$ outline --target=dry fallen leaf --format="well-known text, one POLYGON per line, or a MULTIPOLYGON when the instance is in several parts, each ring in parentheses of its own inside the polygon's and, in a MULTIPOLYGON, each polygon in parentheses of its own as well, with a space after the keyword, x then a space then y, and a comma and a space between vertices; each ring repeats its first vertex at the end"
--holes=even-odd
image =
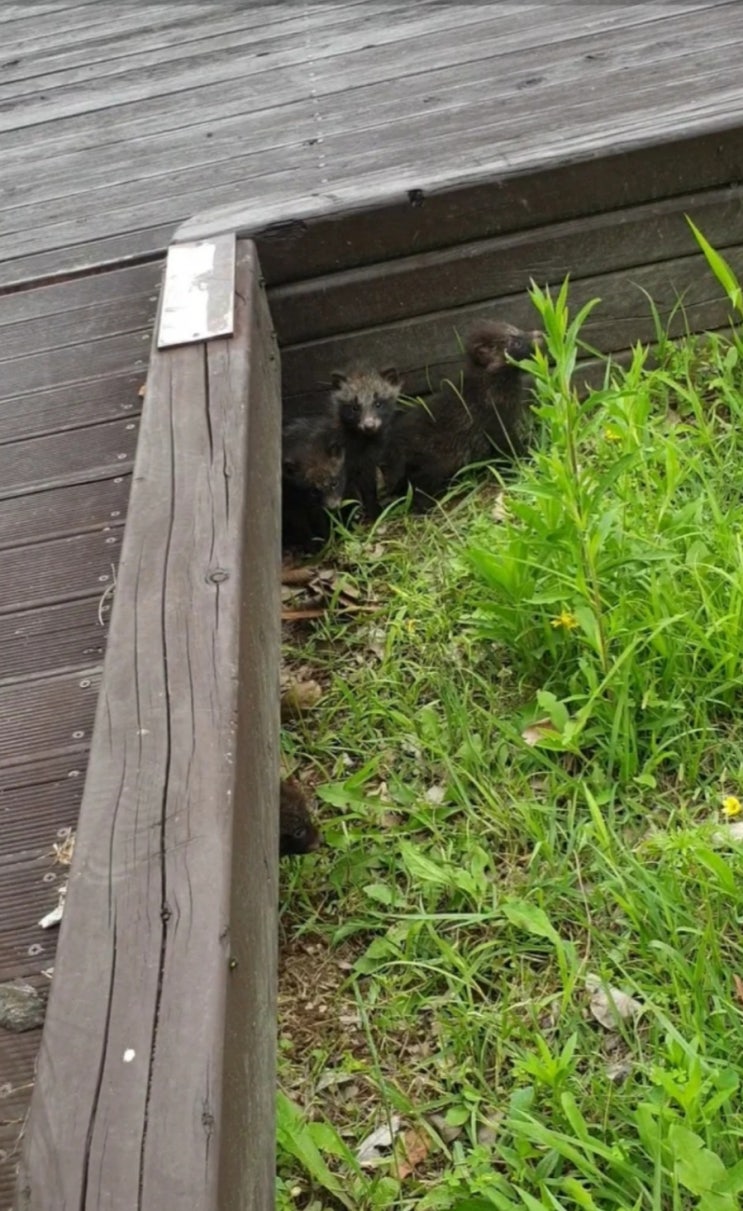
POLYGON ((621 1083, 631 1074, 633 1066, 632 1061, 627 1058, 612 1062, 606 1066, 606 1075, 608 1079, 614 1083, 621 1083))
POLYGON ((399 1131, 401 1121, 399 1116, 393 1115, 389 1123, 377 1129, 363 1141, 357 1151, 356 1156, 361 1167, 372 1168, 386 1159, 380 1150, 387 1150, 391 1148, 399 1131))
POLYGON ((585 982, 586 989, 592 994, 589 1008, 593 1017, 607 1030, 614 1030, 620 1021, 627 1020, 638 1016, 642 1010, 642 1004, 632 997, 612 987, 604 986, 596 975, 589 975, 585 982))
POLYGON ((61 844, 55 842, 52 846, 55 863, 65 866, 69 866, 72 860, 75 842, 75 833, 71 832, 61 844))
POLYGON ((535 721, 525 728, 521 734, 524 741, 530 746, 536 746, 545 734, 558 734, 558 730, 549 718, 544 718, 535 721))
POLYGON ((436 806, 441 805, 445 799, 446 789, 443 785, 434 784, 425 791, 424 798, 427 803, 436 806))
POLYGON ((318 569, 313 566, 282 566, 281 573, 281 584, 291 586, 302 586, 310 584, 314 580, 318 574, 318 569))
POLYGON ((398 1166, 398 1175, 401 1180, 411 1175, 417 1166, 425 1160, 430 1149, 430 1139, 427 1134, 419 1130, 412 1128, 403 1133, 402 1142, 404 1158, 400 1162, 398 1166))
POLYGON ((144 398, 146 391, 146 383, 142 384, 138 390, 138 395, 140 398, 144 398))
POLYGON ((743 1005, 743 979, 735 973, 733 979, 735 987, 735 991, 736 999, 743 1005))

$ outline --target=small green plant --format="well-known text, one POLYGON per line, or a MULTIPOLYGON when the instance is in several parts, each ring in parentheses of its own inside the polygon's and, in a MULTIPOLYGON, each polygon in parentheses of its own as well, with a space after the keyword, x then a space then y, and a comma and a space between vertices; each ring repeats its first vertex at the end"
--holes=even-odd
POLYGON ((546 441, 509 495, 505 524, 481 527, 469 550, 470 563, 487 591, 479 596, 475 626, 482 637, 504 645, 517 672, 549 708, 551 724, 536 741, 541 747, 597 755, 607 774, 627 779, 677 767, 685 753, 689 773, 695 774, 709 745, 733 718, 743 657, 743 552, 735 520, 738 504, 730 490, 743 454, 743 397, 734 385, 738 365, 719 344, 717 374, 728 379, 728 416, 722 421, 706 412, 703 398, 684 390, 685 416, 671 418, 657 403, 669 381, 666 372, 646 369, 646 351, 638 347, 627 371, 616 370, 607 385, 580 398, 574 380, 582 325, 593 303, 569 319, 567 282, 555 298, 534 286, 531 293, 546 330, 548 351, 536 353, 532 366, 546 441))
POLYGON ((375 608, 350 620, 331 613, 286 647, 286 660, 310 668, 324 690, 318 705, 283 731, 284 755, 316 782, 326 849, 282 871, 282 1087, 279 1105, 278 1206, 284 1211, 730 1211, 742 1202, 743 848, 743 729, 739 707, 743 664, 743 562, 740 533, 743 384, 739 333, 671 342, 656 311, 656 362, 637 346, 626 369, 608 365, 599 390, 580 391, 583 312, 571 317, 567 285, 555 295, 534 290, 550 351, 532 362, 543 441, 517 480, 458 491, 427 517, 409 517, 395 507, 372 529, 340 532, 329 554, 375 608), (594 1002, 596 988, 623 992, 634 1012, 603 1019, 594 1002), (369 1166, 358 1163, 359 1147, 382 1128, 394 1142, 369 1166))
POLYGON ((743 318, 743 292, 740 284, 731 267, 722 255, 714 249, 691 219, 687 215, 687 221, 697 242, 705 257, 710 268, 725 292, 732 306, 742 320, 743 318))

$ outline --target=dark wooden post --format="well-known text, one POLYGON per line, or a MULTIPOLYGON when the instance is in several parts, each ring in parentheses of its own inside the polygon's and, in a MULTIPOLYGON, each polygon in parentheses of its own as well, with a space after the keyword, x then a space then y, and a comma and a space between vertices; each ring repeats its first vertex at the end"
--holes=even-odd
POLYGON ((238 243, 234 336, 153 353, 86 786, 19 1182, 18 1208, 37 1211, 271 1211, 274 1185, 275 1010, 278 834, 279 500, 280 393, 278 360, 254 246, 243 240, 238 243))

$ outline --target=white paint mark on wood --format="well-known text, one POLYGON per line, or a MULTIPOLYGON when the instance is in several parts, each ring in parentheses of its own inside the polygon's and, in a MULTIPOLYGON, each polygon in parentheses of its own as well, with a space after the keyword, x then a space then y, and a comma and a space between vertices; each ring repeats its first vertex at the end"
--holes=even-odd
POLYGON ((134 1049, 129 1048, 124 1051, 123 1056, 123 1061, 126 1063, 130 1063, 134 1060, 136 1053, 134 1049))
POLYGON ((163 295, 163 302, 158 335, 158 349, 192 343, 234 334, 234 305, 236 240, 233 232, 212 239, 171 246, 168 250, 163 295))

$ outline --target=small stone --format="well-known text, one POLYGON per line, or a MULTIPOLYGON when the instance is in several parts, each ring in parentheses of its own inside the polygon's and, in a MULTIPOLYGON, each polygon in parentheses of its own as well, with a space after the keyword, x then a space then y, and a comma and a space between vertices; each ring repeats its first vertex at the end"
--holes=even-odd
POLYGON ((462 1133, 462 1126, 455 1126, 447 1123, 445 1116, 437 1114, 433 1114, 429 1116, 431 1123, 435 1128, 444 1143, 447 1144, 454 1142, 462 1133))
POLYGON ((9 1030, 19 1033, 43 1026, 46 1002, 32 986, 20 982, 0 985, 0 1025, 9 1030))

